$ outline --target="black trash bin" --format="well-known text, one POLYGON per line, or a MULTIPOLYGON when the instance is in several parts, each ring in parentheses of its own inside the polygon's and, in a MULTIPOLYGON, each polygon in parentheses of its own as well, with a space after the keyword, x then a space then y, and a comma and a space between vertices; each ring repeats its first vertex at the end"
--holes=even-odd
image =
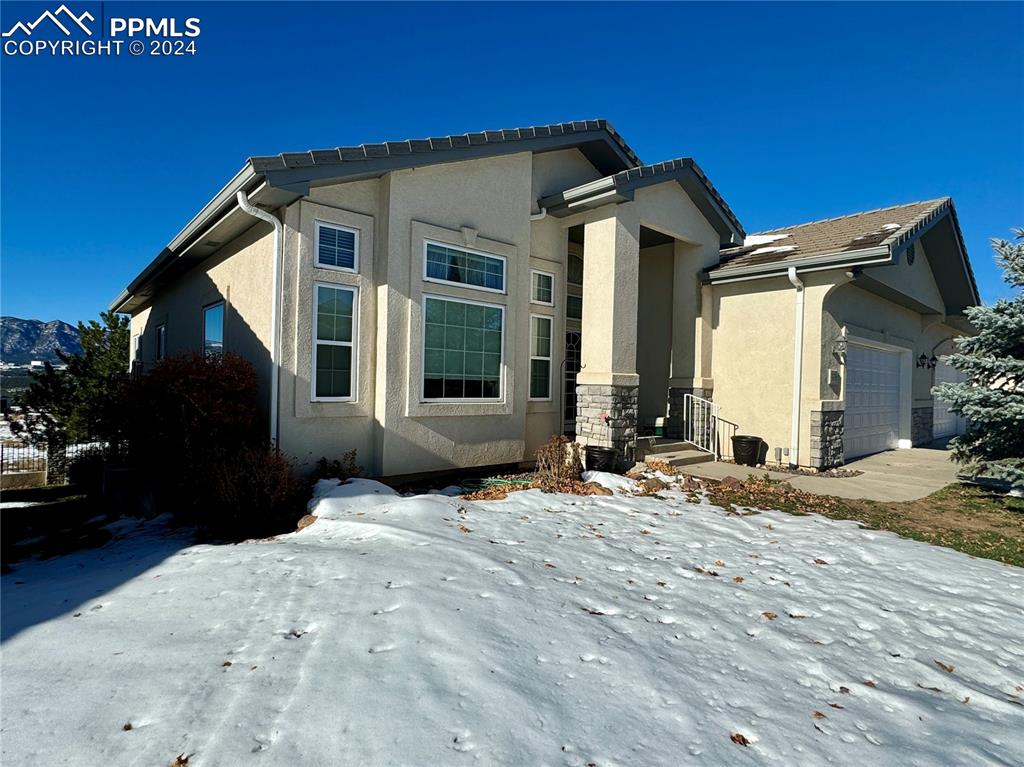
POLYGON ((733 435, 732 442, 734 459, 737 464, 752 466, 758 466, 762 446, 764 442, 761 437, 749 435, 733 435))
POLYGON ((594 446, 587 446, 585 449, 586 465, 586 470, 617 473, 618 467, 618 450, 614 448, 594 446))

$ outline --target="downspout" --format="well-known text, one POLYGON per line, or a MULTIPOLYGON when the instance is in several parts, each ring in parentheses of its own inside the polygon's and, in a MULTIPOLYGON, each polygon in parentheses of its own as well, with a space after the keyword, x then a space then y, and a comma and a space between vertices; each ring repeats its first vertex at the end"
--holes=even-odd
POLYGON ((530 221, 536 221, 543 220, 547 215, 547 209, 544 207, 539 207, 539 213, 535 214, 530 213, 530 221))
POLYGON ((788 267, 788 279, 796 290, 796 296, 794 322, 794 359, 793 368, 790 465, 794 467, 799 465, 798 456, 800 433, 801 390, 804 323, 804 284, 797 275, 796 267, 788 267))
POLYGON ((252 205, 244 191, 238 190, 236 197, 239 207, 249 215, 269 223, 274 227, 273 254, 272 307, 271 369, 270 386, 270 441, 272 449, 278 449, 279 396, 280 358, 280 294, 283 241, 283 225, 277 217, 252 205))

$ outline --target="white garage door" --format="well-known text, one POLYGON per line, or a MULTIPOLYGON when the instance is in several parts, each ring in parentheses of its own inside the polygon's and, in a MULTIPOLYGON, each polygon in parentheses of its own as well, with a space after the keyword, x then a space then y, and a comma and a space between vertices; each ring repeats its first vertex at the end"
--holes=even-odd
MULTIPOLYGON (((936 439, 959 435, 965 430, 965 422, 963 418, 950 411, 948 404, 936 396, 934 403, 934 422, 933 435, 936 439)), ((935 384, 948 382, 956 383, 964 381, 964 375, 959 371, 939 361, 935 369, 935 384)))
POLYGON ((844 456, 848 459, 897 447, 900 418, 900 353, 850 344, 847 353, 847 381, 844 432, 844 456))

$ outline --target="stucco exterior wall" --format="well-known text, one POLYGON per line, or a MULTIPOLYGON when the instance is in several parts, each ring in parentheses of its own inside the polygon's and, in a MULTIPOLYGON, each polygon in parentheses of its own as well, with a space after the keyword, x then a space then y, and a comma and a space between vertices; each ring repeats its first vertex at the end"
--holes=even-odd
POLYGON ((377 339, 375 265, 381 258, 379 243, 379 210, 382 203, 381 182, 375 179, 311 189, 310 196, 289 206, 285 215, 285 251, 283 272, 282 331, 282 367, 281 371, 279 445, 306 470, 320 458, 337 459, 350 450, 356 450, 358 463, 371 474, 379 473, 375 452, 376 343, 377 339), (356 398, 351 402, 313 401, 312 390, 314 298, 314 284, 350 286, 358 290, 357 340, 353 363, 356 370, 356 398), (345 226, 358 231, 358 271, 354 273, 317 267, 314 249, 316 221, 345 226))
POLYGON ((927 251, 922 241, 918 240, 914 245, 915 255, 912 264, 904 253, 896 264, 870 268, 866 273, 871 277, 895 289, 917 301, 937 313, 944 313, 944 303, 930 266, 927 251))
POLYGON ((139 359, 147 370, 156 362, 156 327, 166 325, 166 352, 169 356, 203 351, 204 326, 203 308, 219 301, 225 302, 224 351, 239 354, 254 365, 260 389, 260 396, 269 403, 271 302, 271 290, 273 270, 273 238, 271 225, 260 222, 240 236, 225 244, 218 252, 158 291, 153 300, 131 316, 130 331, 133 337, 139 336, 139 359))

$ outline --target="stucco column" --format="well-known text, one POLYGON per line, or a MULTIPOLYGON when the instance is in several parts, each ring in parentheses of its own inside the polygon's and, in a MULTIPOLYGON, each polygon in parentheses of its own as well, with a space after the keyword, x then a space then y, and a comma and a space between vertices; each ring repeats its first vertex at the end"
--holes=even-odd
POLYGON ((581 370, 577 377, 577 439, 583 443, 618 448, 624 456, 636 436, 639 377, 636 371, 640 219, 632 202, 611 207, 605 216, 584 223, 584 262, 581 370))
POLYGON ((711 358, 711 327, 712 290, 710 285, 702 285, 700 275, 708 261, 707 248, 676 240, 674 258, 671 373, 669 383, 667 437, 683 438, 684 402, 685 395, 691 394, 708 399, 712 399, 711 358))

